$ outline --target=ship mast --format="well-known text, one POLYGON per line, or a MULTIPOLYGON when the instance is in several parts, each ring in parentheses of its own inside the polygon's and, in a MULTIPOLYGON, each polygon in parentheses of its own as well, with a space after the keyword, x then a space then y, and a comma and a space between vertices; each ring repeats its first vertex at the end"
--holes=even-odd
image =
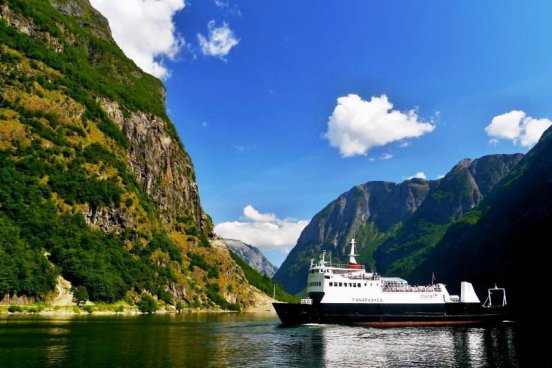
POLYGON ((355 254, 355 240, 354 237, 351 241, 351 248, 349 262, 351 264, 355 264, 356 266, 357 262, 355 256, 357 256, 357 254, 355 254))

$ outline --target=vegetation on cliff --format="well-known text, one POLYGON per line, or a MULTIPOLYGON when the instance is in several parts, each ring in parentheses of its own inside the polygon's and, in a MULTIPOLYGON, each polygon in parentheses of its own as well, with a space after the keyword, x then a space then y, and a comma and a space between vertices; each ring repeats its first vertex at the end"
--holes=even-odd
POLYGON ((434 272, 441 282, 456 283, 462 280, 470 280, 478 287, 483 288, 497 284, 508 289, 508 296, 514 312, 525 319, 538 318, 533 312, 533 303, 528 302, 533 296, 542 294, 543 281, 548 279, 549 246, 552 234, 552 129, 548 128, 538 143, 477 207, 463 215, 458 222, 452 225, 436 245, 434 250, 413 272, 413 278, 419 279, 429 272, 434 272))
POLYGON ((234 260, 242 269, 248 282, 266 294, 274 297, 278 301, 289 302, 294 303, 300 300, 296 297, 287 293, 281 286, 266 275, 262 275, 250 266, 239 256, 231 251, 229 252, 234 260))
POLYGON ((0 2, 0 298, 26 295, 42 301, 52 293, 59 275, 71 282, 74 288, 94 302, 111 302, 150 294, 166 304, 185 303, 189 307, 238 309, 249 306, 253 293, 240 269, 225 249, 211 244, 212 223, 201 207, 192 163, 166 114, 164 100, 164 88, 160 81, 138 69, 113 42, 105 19, 84 0, 8 0, 0 2))

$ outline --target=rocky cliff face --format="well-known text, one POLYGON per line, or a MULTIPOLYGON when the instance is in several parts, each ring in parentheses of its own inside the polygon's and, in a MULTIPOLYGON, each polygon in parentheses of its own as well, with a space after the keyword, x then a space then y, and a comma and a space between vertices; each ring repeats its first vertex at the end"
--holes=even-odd
POLYGON ((259 249, 255 247, 238 240, 232 239, 224 239, 225 242, 230 250, 236 254, 248 264, 256 270, 261 274, 271 277, 275 274, 278 268, 271 264, 262 253, 259 249))
POLYGON ((44 300, 55 288, 60 275, 76 286, 85 287, 93 301, 135 300, 144 292, 154 295, 168 305, 181 301, 191 307, 246 308, 257 301, 256 291, 248 285, 243 272, 232 259, 225 244, 212 238, 212 222, 202 209, 192 163, 165 111, 165 91, 161 82, 137 68, 113 42, 106 20, 84 0, 9 0, 0 3, 0 270, 0 299, 23 295, 44 300))
POLYGON ((358 245, 359 261, 380 272, 407 277, 424 259, 447 229, 450 224, 456 221, 467 211, 478 205, 492 190, 518 163, 524 155, 515 155, 492 155, 473 160, 461 160, 443 179, 432 181, 413 179, 400 184, 381 182, 370 182, 354 188, 340 196, 315 216, 301 234, 297 244, 286 259, 273 279, 279 282, 291 293, 296 293, 304 288, 309 259, 318 256, 322 250, 331 251, 333 259, 341 261, 345 260, 350 240, 355 237, 358 245))
POLYGON ((148 195, 153 199, 160 210, 161 217, 164 223, 169 224, 175 222, 179 216, 188 215, 198 227, 199 230, 211 234, 212 226, 209 218, 202 210, 192 162, 179 140, 173 138, 169 133, 168 122, 156 115, 124 109, 116 102, 105 99, 100 99, 99 104, 109 117, 124 133, 130 142, 128 156, 128 162, 132 173, 148 195))

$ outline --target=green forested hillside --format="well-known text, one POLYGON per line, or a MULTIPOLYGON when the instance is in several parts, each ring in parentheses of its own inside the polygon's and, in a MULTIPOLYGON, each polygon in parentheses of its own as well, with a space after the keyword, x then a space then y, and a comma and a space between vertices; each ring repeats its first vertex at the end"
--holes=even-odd
POLYGON ((212 223, 201 207, 192 163, 165 111, 164 88, 160 81, 142 71, 122 53, 112 39, 106 20, 84 0, 7 0, 0 4, 0 298, 22 296, 45 300, 51 297, 59 276, 86 290, 92 301, 136 300, 142 292, 149 293, 168 304, 182 302, 191 307, 248 307, 254 293, 225 249, 211 244, 212 223))
MULTIPOLYGON (((527 319, 540 317, 534 313, 531 298, 542 296, 543 284, 548 277, 547 273, 552 235, 552 130, 548 129, 543 135, 538 143, 512 171, 479 206, 467 213, 454 225, 450 228, 436 246, 435 249, 413 273, 414 279, 433 271, 441 281, 455 284, 462 280, 469 280, 482 289, 497 283, 507 288, 512 307, 519 316, 527 319)), ((484 290, 480 290, 480 295, 484 295, 484 290)))
MULTIPOLYGON (((396 229, 388 235, 387 239, 375 252, 378 270, 388 274, 395 274, 410 278, 411 273, 430 253, 443 236, 449 227, 460 219, 462 215, 480 203, 495 187, 522 159, 523 155, 519 154, 511 155, 488 155, 475 160, 463 160, 441 179, 438 185, 430 191, 420 207, 396 229)), ((420 281, 428 281, 431 273, 420 281)))

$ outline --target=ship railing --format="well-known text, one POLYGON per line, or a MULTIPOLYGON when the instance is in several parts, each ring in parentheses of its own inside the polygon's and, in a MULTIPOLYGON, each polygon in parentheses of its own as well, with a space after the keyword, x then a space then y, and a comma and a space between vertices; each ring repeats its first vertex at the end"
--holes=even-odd
POLYGON ((301 304, 311 305, 313 304, 313 300, 309 298, 303 298, 305 299, 301 299, 301 304))
POLYGON ((365 266, 361 265, 356 266, 359 268, 351 268, 349 264, 338 264, 328 263, 327 262, 326 267, 331 268, 337 268, 341 269, 354 270, 356 271, 361 270, 365 270, 365 266))
POLYGON ((364 274, 359 274, 361 275, 356 274, 352 274, 346 275, 348 274, 342 274, 346 276, 347 276, 348 279, 361 280, 379 280, 380 278, 378 275, 374 276, 367 276, 364 274))
POLYGON ((437 286, 410 286, 402 287, 384 286, 382 291, 385 292, 441 292, 441 288, 437 286))

